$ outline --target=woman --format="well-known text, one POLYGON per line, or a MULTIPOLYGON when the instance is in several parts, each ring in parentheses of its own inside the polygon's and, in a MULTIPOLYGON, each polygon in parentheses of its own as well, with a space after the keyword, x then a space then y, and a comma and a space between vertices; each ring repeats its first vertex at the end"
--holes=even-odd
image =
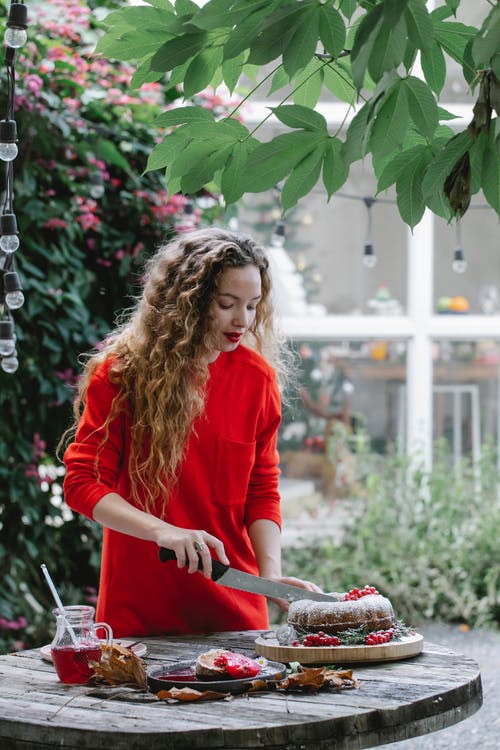
POLYGON ((128 318, 87 362, 75 404, 76 437, 63 456, 67 471, 63 490, 69 506, 104 526, 103 548, 97 618, 109 622, 117 636, 187 633, 268 628, 266 599, 217 585, 210 580, 211 556, 242 570, 317 591, 315 584, 281 577, 277 437, 281 404, 273 368, 262 353, 267 350, 272 363, 280 370, 279 346, 273 330, 268 263, 263 251, 252 239, 211 227, 181 236, 159 249, 147 266, 142 296, 128 318), (178 563, 159 563, 158 546, 174 549, 178 563), (201 558, 204 576, 196 573, 201 558))

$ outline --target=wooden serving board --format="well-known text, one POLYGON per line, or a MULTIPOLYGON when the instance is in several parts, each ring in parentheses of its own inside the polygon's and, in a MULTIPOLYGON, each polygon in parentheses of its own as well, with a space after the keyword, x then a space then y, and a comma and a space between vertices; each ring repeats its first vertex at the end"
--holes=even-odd
POLYGON ((255 649, 257 654, 272 660, 285 663, 296 662, 303 664, 341 664, 375 662, 381 662, 405 659, 419 654, 423 647, 423 635, 417 634, 404 637, 397 641, 369 646, 365 645, 321 647, 305 647, 281 646, 276 639, 269 637, 258 637, 255 641, 255 649))

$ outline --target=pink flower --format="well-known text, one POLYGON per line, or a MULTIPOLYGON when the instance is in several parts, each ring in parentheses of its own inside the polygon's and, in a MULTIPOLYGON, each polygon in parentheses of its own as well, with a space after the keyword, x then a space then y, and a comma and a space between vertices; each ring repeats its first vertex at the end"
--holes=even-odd
POLYGON ((49 229, 53 229, 66 228, 68 225, 65 220, 54 217, 46 221, 43 226, 49 229))
POLYGON ((76 220, 80 225, 84 231, 92 230, 96 230, 101 224, 101 220, 94 214, 90 212, 86 212, 79 215, 76 220))
POLYGON ((43 87, 43 81, 41 77, 35 74, 30 74, 24 78, 24 83, 28 91, 29 91, 36 96, 38 96, 40 92, 43 87))

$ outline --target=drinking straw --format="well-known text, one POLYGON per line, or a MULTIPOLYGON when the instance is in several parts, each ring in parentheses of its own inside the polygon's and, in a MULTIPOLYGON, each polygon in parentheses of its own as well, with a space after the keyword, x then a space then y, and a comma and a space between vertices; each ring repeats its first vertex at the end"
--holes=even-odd
POLYGON ((76 650, 80 650, 80 644, 71 625, 66 617, 65 609, 56 588, 45 564, 41 564, 41 569, 46 579, 64 623, 70 635, 76 650))

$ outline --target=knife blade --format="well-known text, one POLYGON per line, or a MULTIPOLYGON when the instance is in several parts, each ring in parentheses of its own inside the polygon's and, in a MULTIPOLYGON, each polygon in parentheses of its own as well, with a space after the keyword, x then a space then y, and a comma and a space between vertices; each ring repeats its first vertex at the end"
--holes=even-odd
MULTIPOLYGON (((212 580, 220 585, 277 599, 284 599, 290 602, 295 600, 306 599, 325 602, 332 602, 337 600, 335 596, 308 590, 291 585, 277 582, 241 571, 224 564, 212 558, 212 580)), ((159 550, 159 559, 163 562, 176 560, 175 551, 162 547, 159 550)), ((198 568, 202 569, 201 559, 198 568)))

